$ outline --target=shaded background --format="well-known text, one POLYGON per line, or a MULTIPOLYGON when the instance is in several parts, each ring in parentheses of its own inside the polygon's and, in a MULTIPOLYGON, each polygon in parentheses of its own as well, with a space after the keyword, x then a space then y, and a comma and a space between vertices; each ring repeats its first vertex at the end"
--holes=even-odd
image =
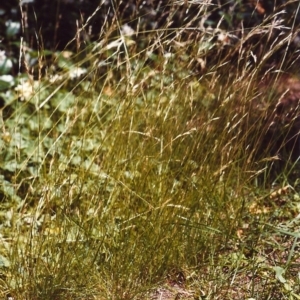
MULTIPOLYGON (((171 27, 176 28, 181 27, 186 24, 196 16, 203 4, 196 4, 197 1, 162 1, 148 0, 144 1, 132 0, 128 1, 96 0, 55 0, 51 1, 43 0, 23 0, 21 3, 22 10, 26 17, 25 23, 25 32, 21 33, 26 37, 32 40, 37 33, 43 37, 45 46, 50 49, 63 49, 71 39, 76 35, 77 25, 82 25, 93 13, 100 4, 100 9, 90 21, 91 39, 97 39, 106 18, 111 22, 115 16, 123 23, 128 23, 134 29, 139 22, 140 31, 154 29, 162 28, 172 21, 171 27)), ((240 27, 242 21, 245 28, 254 26, 261 23, 265 17, 277 11, 285 10, 287 14, 279 16, 285 26, 291 26, 297 11, 298 3, 289 1, 266 1, 246 0, 240 1, 212 0, 207 5, 207 9, 205 26, 216 26, 222 16, 221 29, 234 30, 240 27)), ((4 44, 7 42, 6 37, 7 22, 11 21, 20 22, 21 16, 19 4, 17 0, 3 1, 0 5, 0 26, 1 34, 4 44)), ((191 26, 197 27, 197 20, 191 26)), ((299 21, 299 12, 297 15, 297 21, 299 21)))
MULTIPOLYGON (((0 35, 1 39, 0 50, 4 50, 7 56, 16 64, 16 60, 19 54, 20 40, 21 35, 30 49, 47 49, 53 51, 67 49, 74 51, 78 50, 74 36, 100 4, 100 8, 95 14, 81 33, 80 38, 81 46, 99 39, 101 31, 110 30, 114 28, 111 24, 115 24, 115 34, 118 34, 116 18, 120 24, 127 24, 141 35, 145 35, 152 30, 162 28, 179 28, 188 25, 189 28, 198 28, 200 24, 205 27, 219 28, 240 37, 242 30, 247 31, 266 20, 270 15, 284 10, 286 13, 280 13, 277 18, 282 23, 282 32, 275 32, 272 38, 268 37, 266 43, 262 43, 261 36, 254 37, 250 42, 254 48, 261 47, 268 47, 279 34, 288 34, 294 22, 297 26, 299 22, 298 2, 284 1, 260 1, 252 0, 234 1, 218 0, 208 1, 204 12, 202 4, 197 4, 198 1, 161 1, 154 0, 136 1, 104 0, 100 1, 90 0, 23 0, 20 5, 17 0, 3 1, 0 5, 0 35), (23 25, 21 22, 23 14, 23 25)), ((197 38, 196 29, 195 32, 187 31, 182 33, 182 39, 197 38)), ((299 43, 297 39, 290 50, 293 54, 299 43)), ((13 68, 10 72, 17 72, 13 68)))

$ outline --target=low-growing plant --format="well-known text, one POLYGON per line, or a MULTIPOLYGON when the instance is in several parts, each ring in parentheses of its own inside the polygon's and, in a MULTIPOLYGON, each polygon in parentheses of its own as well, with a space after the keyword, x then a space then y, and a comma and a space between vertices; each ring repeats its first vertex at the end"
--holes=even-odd
MULTIPOLYGON (((1 197, 0 296, 12 299, 183 299, 298 299, 300 294, 297 266, 299 195, 296 177, 291 181, 289 175, 299 165, 296 157, 274 173, 271 165, 278 158, 282 148, 297 154, 296 148, 290 149, 284 139, 275 143, 265 138, 278 111, 274 110, 287 91, 275 88, 296 61, 289 61, 285 56, 273 65, 271 59, 284 49, 288 52, 296 34, 289 34, 275 39, 270 48, 256 54, 251 47, 251 38, 257 30, 262 41, 281 27, 277 13, 235 39, 218 25, 213 29, 203 27, 197 34, 197 39, 186 38, 191 20, 170 32, 170 25, 148 32, 131 31, 116 18, 110 29, 102 32, 98 40, 75 53, 67 51, 51 52, 53 63, 48 65, 42 48, 33 54, 23 45, 20 58, 25 71, 15 80, 14 87, 0 93, 5 102, 2 109, 1 170, 1 197), (37 68, 33 70, 27 60, 37 53, 37 68)), ((196 15, 194 21, 201 21, 207 11, 202 3, 202 14, 196 15)), ((293 126, 292 120, 283 124, 283 133, 293 126)), ((289 31, 298 32, 295 23, 289 31)), ((297 106, 293 113, 299 118, 297 106)))

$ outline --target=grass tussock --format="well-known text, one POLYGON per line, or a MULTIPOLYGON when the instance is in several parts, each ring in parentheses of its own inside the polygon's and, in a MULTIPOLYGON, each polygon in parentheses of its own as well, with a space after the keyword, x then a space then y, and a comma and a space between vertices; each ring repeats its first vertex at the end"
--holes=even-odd
POLYGON ((218 24, 214 29, 190 28, 191 23, 203 19, 207 8, 204 3, 199 14, 180 28, 170 29, 168 23, 159 30, 131 33, 116 19, 101 33, 99 40, 77 48, 77 52, 52 52, 52 65, 48 67, 41 48, 38 58, 38 70, 30 69, 25 43, 20 50, 25 72, 17 78, 14 89, 7 90, 2 116, 1 166, 0 296, 12 299, 178 299, 295 299, 300 298, 298 263, 299 195, 298 162, 282 158, 279 166, 277 154, 286 146, 265 140, 279 97, 286 92, 277 89, 277 84, 297 63, 296 54, 291 49, 298 30, 297 25, 283 31, 279 12, 266 18, 263 23, 236 34, 223 31, 218 24), (269 48, 257 47, 258 43, 268 42, 269 48), (275 30, 283 32, 282 36, 272 36, 275 30))

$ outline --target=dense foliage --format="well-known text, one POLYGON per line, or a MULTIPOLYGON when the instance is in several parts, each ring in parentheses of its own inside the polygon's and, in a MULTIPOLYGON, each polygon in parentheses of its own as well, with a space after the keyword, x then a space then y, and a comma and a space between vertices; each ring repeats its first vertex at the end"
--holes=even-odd
POLYGON ((299 44, 298 12, 300 4, 295 1, 252 1, 100 1, 39 1, 22 0, 20 6, 12 1, 0 4, 2 41, 0 56, 1 154, 0 171, 0 296, 14 299, 179 299, 298 299, 300 294, 298 241, 299 221, 299 106, 300 82, 297 71, 299 44))

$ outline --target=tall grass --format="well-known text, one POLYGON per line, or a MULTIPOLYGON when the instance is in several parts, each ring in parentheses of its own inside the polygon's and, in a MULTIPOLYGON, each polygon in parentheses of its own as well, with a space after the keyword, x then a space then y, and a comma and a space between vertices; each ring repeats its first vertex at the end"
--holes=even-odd
MULTIPOLYGON (((299 278, 295 276, 295 269, 297 237, 291 224, 299 224, 295 216, 299 208, 299 194, 293 190, 289 195, 269 197, 272 192, 268 187, 268 171, 263 162, 272 160, 266 151, 263 158, 258 155, 266 125, 266 116, 276 101, 268 85, 276 82, 276 78, 294 63, 284 56, 278 65, 267 66, 271 57, 288 50, 298 29, 294 27, 290 29, 291 34, 281 36, 268 48, 256 53, 251 50, 251 38, 257 31, 262 42, 282 25, 273 15, 256 27, 249 30, 228 45, 220 39, 221 29, 199 31, 196 40, 184 40, 183 33, 190 29, 189 25, 173 30, 171 35, 168 27, 146 33, 137 31, 136 36, 124 36, 119 19, 111 25, 111 29, 101 33, 100 39, 70 57, 68 52, 54 53, 54 63, 45 76, 34 81, 29 70, 20 80, 23 85, 5 106, 11 111, 5 118, 3 127, 7 134, 2 138, 3 168, 6 172, 3 184, 7 184, 2 205, 1 285, 3 295, 15 299, 160 299, 169 293, 169 297, 220 299, 282 299, 299 297, 299 278), (28 97, 24 93, 24 82, 28 82, 31 89, 28 97), (267 84, 261 87, 260 83, 265 77, 267 84)), ((39 65, 43 69, 44 59, 40 54, 39 65)))

